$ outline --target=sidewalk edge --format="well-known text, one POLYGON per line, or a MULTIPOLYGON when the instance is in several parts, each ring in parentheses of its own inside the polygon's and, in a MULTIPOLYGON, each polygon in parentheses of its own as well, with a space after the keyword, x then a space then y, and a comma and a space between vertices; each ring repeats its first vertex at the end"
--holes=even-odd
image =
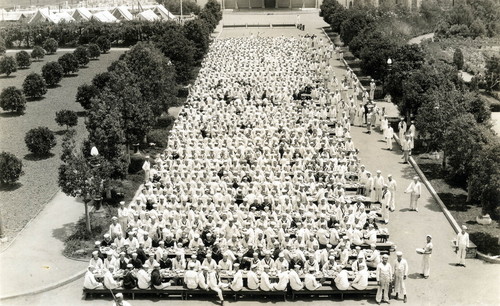
POLYGON ((85 270, 78 272, 75 274, 61 281, 36 290, 5 296, 0 296, 0 301, 4 301, 10 299, 33 295, 49 291, 65 285, 74 281, 80 278, 85 274, 87 270, 85 268, 85 270))

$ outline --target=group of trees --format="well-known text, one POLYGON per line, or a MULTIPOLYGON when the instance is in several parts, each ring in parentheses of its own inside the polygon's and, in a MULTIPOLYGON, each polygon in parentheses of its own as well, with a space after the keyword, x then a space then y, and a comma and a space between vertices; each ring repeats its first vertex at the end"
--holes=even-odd
POLYGON ((436 32, 437 38, 454 36, 469 37, 475 38, 484 36, 491 37, 500 34, 500 5, 498 1, 490 0, 470 0, 466 1, 462 1, 456 5, 450 10, 445 13, 444 17, 437 27, 436 32))
MULTIPOLYGON (((446 62, 435 56, 424 46, 406 44, 409 36, 396 29, 387 28, 387 20, 399 14, 397 9, 393 15, 383 9, 370 7, 346 9, 335 0, 324 0, 321 15, 340 36, 351 52, 361 60, 360 67, 364 73, 378 79, 382 79, 384 91, 389 94, 401 113, 409 120, 414 118, 417 129, 425 147, 430 150, 443 152, 443 165, 449 178, 459 182, 465 182, 470 201, 482 204, 484 213, 497 214, 498 201, 500 193, 500 159, 498 155, 500 148, 500 142, 491 129, 489 103, 480 96, 476 85, 464 83, 459 74, 464 65, 464 57, 459 47, 455 50, 452 62, 446 62), (392 66, 387 64, 387 58, 392 58, 392 66)), ((481 8, 481 3, 492 10, 498 5, 489 0, 474 0, 467 3, 458 5, 442 16, 432 16, 434 24, 446 19, 448 24, 465 24, 474 28, 472 24, 478 21, 469 16, 475 12, 481 11, 477 16, 489 24, 481 35, 489 35, 495 32, 497 28, 499 10, 489 12, 481 8)), ((487 62, 488 72, 486 78, 492 86, 499 86, 500 79, 499 62, 497 58, 487 62)), ((423 7, 422 18, 429 18, 428 8, 423 7)), ((438 26, 438 36, 443 34, 438 26)))

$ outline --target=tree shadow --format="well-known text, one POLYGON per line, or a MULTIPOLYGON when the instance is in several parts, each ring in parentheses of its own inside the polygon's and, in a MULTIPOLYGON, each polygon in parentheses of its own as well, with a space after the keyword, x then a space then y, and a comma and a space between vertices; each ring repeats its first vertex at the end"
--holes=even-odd
POLYGON ((0 184, 0 191, 6 191, 4 192, 14 191, 18 189, 23 186, 23 184, 19 182, 14 182, 16 183, 8 184, 0 184))
POLYGON ((26 99, 28 103, 29 102, 36 102, 44 100, 46 98, 43 96, 39 97, 30 97, 26 99))
POLYGON ((36 161, 45 160, 53 157, 56 154, 50 153, 49 153, 45 155, 38 155, 31 153, 24 155, 24 159, 30 161, 36 161))
POLYGON ((47 86, 48 88, 53 89, 58 88, 63 86, 59 84, 55 84, 53 85, 47 86))
POLYGON ((466 202, 468 196, 464 195, 459 195, 451 193, 438 193, 439 196, 449 210, 455 211, 459 211, 464 212, 469 210, 472 205, 471 204, 466 202))
POLYGON ((428 209, 435 212, 442 212, 442 210, 438 203, 435 201, 433 197, 430 197, 425 206, 428 209))
POLYGON ((56 131, 53 133, 59 136, 63 136, 62 135, 66 134, 67 130, 65 129, 57 131, 56 131))
POLYGON ((24 112, 20 113, 16 112, 2 112, 4 113, 0 113, 0 118, 9 118, 18 117, 24 115, 24 112))
POLYGON ((16 76, 11 74, 11 75, 6 76, 8 75, 6 75, 0 76, 0 79, 9 79, 17 77, 16 76))
MULTIPOLYGON (((416 174, 414 169, 413 168, 410 164, 407 164, 407 167, 402 168, 401 173, 402 177, 409 180, 413 179, 413 178, 416 174)), ((405 160, 401 160, 402 162, 405 160)))
POLYGON ((61 228, 53 229, 52 234, 53 237, 63 242, 70 236, 74 233, 76 224, 73 221, 72 223, 68 223, 63 225, 61 228))
POLYGON ((76 77, 79 75, 76 73, 72 73, 68 74, 65 74, 64 77, 67 78, 71 78, 76 77))
POLYGON ((408 208, 404 208, 399 210, 401 212, 407 212, 412 211, 408 208))
POLYGON ((86 111, 77 111, 76 113, 78 117, 86 117, 87 113, 86 111))

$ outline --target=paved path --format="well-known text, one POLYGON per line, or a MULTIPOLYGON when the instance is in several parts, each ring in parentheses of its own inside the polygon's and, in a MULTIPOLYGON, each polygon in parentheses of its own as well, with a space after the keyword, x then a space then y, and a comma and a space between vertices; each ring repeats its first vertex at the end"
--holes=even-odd
MULTIPOLYGON (((18 236, 7 249, 0 254, 0 298, 11 295, 34 291, 59 282, 72 276, 79 272, 84 270, 87 263, 68 259, 61 254, 64 247, 63 241, 67 236, 68 230, 84 213, 84 205, 73 198, 67 196, 59 191, 40 213, 18 236)), ((4 305, 1 300, 0 305, 4 305)))

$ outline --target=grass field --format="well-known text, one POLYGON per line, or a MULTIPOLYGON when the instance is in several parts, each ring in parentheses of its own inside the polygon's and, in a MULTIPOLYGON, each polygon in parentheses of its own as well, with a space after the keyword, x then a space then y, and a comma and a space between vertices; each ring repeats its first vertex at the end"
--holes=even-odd
MULTIPOLYGON (((17 184, 10 188, 0 188, 0 213, 2 213, 7 237, 12 238, 30 220, 37 214, 58 190, 57 182, 58 168, 60 161, 61 144, 64 128, 58 126, 55 122, 55 113, 60 110, 67 109, 79 112, 79 122, 76 128, 78 141, 82 139, 87 135, 82 114, 83 108, 75 102, 75 98, 78 86, 84 83, 89 83, 95 74, 105 71, 112 61, 116 60, 124 51, 114 51, 101 55, 99 60, 90 62, 87 68, 81 69, 76 75, 64 78, 56 88, 50 88, 44 98, 38 101, 28 102, 25 114, 21 116, 15 116, 0 110, 0 150, 11 152, 23 161, 25 175, 21 177, 17 184), (28 130, 39 126, 46 126, 57 133, 57 145, 52 151, 53 155, 47 158, 38 160, 29 153, 24 142, 24 136, 28 130)), ((9 77, 0 77, 0 90, 8 86, 21 87, 26 75, 32 72, 40 73, 43 65, 49 61, 54 61, 65 53, 60 51, 56 54, 47 56, 40 62, 33 62, 30 69, 19 70, 9 77)))

